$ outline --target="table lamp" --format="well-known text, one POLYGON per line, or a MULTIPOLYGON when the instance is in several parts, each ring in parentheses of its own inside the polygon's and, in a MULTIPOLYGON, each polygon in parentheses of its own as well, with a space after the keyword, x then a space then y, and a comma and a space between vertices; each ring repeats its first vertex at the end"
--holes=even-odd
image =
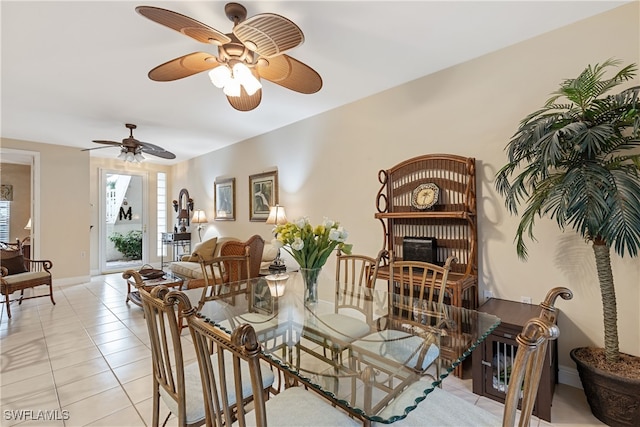
MULTIPOLYGON (((287 224, 287 219, 284 207, 277 205, 270 207, 269 215, 266 221, 266 224, 278 225, 287 224)), ((280 256, 280 248, 278 248, 277 256, 273 261, 269 267, 269 270, 275 272, 285 271, 286 267, 283 261, 280 256)))
POLYGON ((208 223, 208 221, 205 212, 202 210, 195 210, 193 216, 191 220, 192 223, 198 224, 197 228, 198 232, 199 240, 202 241, 201 235, 201 231, 204 223, 208 223))

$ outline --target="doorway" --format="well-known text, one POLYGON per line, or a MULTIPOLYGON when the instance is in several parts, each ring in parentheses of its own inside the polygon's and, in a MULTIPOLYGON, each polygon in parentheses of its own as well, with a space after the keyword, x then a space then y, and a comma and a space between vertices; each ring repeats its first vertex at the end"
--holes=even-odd
POLYGON ((2 210, 0 214, 0 241, 14 243, 19 239, 23 247, 24 255, 31 259, 39 259, 40 250, 39 215, 40 189, 38 185, 40 178, 40 153, 30 151, 0 147, 0 181, 3 185, 3 194, 0 202, 2 210))
POLYGON ((101 269, 103 273, 116 272, 131 269, 138 269, 143 265, 147 263, 148 257, 147 251, 148 241, 146 230, 147 178, 146 174, 127 173, 120 171, 101 170, 100 218, 105 220, 101 222, 100 243, 100 253, 101 269))

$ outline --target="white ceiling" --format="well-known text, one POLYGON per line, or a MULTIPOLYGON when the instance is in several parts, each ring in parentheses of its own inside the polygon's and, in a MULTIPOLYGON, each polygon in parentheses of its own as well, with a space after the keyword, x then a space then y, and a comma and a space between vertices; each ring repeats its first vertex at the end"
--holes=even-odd
MULTIPOLYGON (((138 124, 134 137, 158 145, 178 155, 173 161, 147 157, 150 161, 167 164, 179 162, 270 131, 563 26, 619 6, 628 1, 316 1, 259 1, 243 2, 250 16, 271 11, 293 20, 304 31, 306 43, 287 53, 318 71, 323 79, 323 88, 316 94, 302 95, 264 80, 262 105, 250 112, 239 112, 232 108, 221 91, 210 84, 206 72, 173 82, 159 83, 148 79, 147 72, 157 65, 185 54, 211 48, 138 15, 134 9, 142 4, 160 7, 184 14, 226 33, 230 32, 232 25, 223 12, 226 2, 162 1, 3 1, 0 8, 2 28, 1 137, 84 148, 97 147, 90 140, 102 139, 119 141, 129 135, 124 123, 138 124)), ((114 157, 119 154, 116 146, 90 152, 94 156, 114 157)))

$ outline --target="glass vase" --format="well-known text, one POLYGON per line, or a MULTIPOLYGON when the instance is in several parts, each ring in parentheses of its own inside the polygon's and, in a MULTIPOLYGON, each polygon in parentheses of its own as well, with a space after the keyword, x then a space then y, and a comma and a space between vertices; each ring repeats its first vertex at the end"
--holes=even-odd
POLYGON ((322 268, 320 267, 318 268, 300 268, 300 272, 302 276, 304 282, 305 288, 305 303, 318 303, 318 279, 322 268))

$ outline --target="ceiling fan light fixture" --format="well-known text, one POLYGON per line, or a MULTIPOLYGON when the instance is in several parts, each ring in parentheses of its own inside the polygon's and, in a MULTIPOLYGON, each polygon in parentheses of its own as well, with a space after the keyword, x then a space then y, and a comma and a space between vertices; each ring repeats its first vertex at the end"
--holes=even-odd
POLYGON ((233 67, 233 73, 234 79, 239 81, 240 84, 244 87, 247 94, 251 96, 257 92, 262 86, 258 79, 253 75, 251 71, 244 63, 238 62, 233 67))
POLYGON ((124 148, 122 148, 120 153, 117 157, 118 159, 126 161, 127 155, 127 150, 124 148))
POLYGON ((136 162, 140 163, 145 160, 144 156, 140 153, 136 153, 134 156, 136 162))
POLYGON ((246 64, 240 61, 232 61, 232 67, 227 64, 221 65, 209 71, 209 76, 212 83, 218 88, 222 88, 225 95, 232 97, 241 97, 241 86, 245 88, 246 93, 250 96, 255 94, 262 86, 260 82, 253 74, 246 64))
POLYGON ((211 81, 213 85, 219 88, 224 88, 231 79, 231 70, 225 65, 221 65, 214 68, 208 73, 211 81))
POLYGON ((241 94, 240 82, 235 78, 230 78, 229 80, 224 87, 223 91, 227 96, 234 97, 239 97, 241 94))
POLYGON ((290 90, 305 94, 313 94, 322 88, 322 79, 318 73, 307 65, 284 53, 304 43, 304 34, 296 24, 287 18, 273 13, 261 13, 247 19, 247 9, 239 3, 232 2, 225 5, 226 17, 233 22, 232 32, 226 34, 194 19, 170 10, 149 6, 137 6, 136 11, 145 17, 168 28, 179 32, 199 42, 217 46, 217 55, 203 52, 196 52, 179 57, 153 68, 148 74, 150 79, 156 81, 173 81, 207 71, 213 84, 224 92, 230 105, 238 111, 250 111, 260 104, 262 97, 262 80, 269 81, 290 90))

